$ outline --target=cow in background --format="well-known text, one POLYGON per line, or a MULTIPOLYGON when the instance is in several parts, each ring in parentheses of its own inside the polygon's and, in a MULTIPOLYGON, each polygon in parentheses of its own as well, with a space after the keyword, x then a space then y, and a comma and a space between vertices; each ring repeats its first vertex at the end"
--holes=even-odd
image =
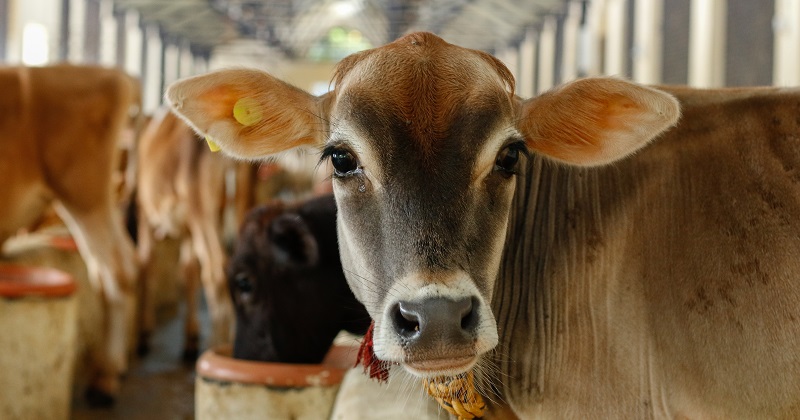
POLYGON ((19 230, 36 222, 52 204, 69 228, 89 269, 93 284, 102 295, 107 309, 107 318, 101 354, 95 355, 96 367, 86 394, 92 404, 105 405, 112 403, 119 390, 119 377, 126 369, 135 309, 135 284, 139 270, 134 246, 125 231, 112 177, 120 159, 120 137, 131 110, 140 110, 139 85, 126 74, 116 70, 85 66, 58 65, 38 68, 14 67, 0 68, 0 160, 0 245, 19 230))
POLYGON ((228 170, 233 168, 234 161, 219 154, 212 153, 207 145, 193 133, 191 129, 166 109, 162 109, 153 118, 145 129, 138 146, 139 162, 137 188, 138 216, 138 244, 142 267, 143 298, 141 320, 142 335, 140 339, 142 350, 146 350, 149 337, 155 326, 155 310, 152 299, 147 298, 154 281, 168 281, 164 279, 148 278, 155 264, 154 241, 169 237, 181 239, 180 254, 181 276, 184 282, 187 302, 185 328, 184 359, 193 360, 199 351, 199 331, 197 294, 198 280, 202 283, 212 322, 211 345, 229 342, 233 314, 225 280, 224 268, 226 256, 221 241, 222 210, 225 203, 225 177, 228 170))
POLYGON ((370 323, 370 316, 348 287, 339 256, 336 232, 336 206, 332 194, 292 204, 277 201, 252 209, 245 219, 227 270, 228 281, 236 315, 236 331, 232 356, 237 358, 270 362, 309 363, 320 363, 341 329, 356 334, 364 334, 370 323))

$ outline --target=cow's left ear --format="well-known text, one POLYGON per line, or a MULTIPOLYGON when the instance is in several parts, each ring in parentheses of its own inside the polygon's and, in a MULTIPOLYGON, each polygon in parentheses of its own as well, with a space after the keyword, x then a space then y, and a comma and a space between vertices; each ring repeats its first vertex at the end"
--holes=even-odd
POLYGON ((270 224, 268 231, 269 241, 275 261, 282 265, 294 267, 310 267, 316 265, 319 260, 319 252, 317 240, 311 232, 303 219, 296 214, 286 213, 275 218, 270 224))
POLYGON ((638 150, 665 130, 676 123, 680 115, 680 108, 677 100, 667 93, 616 78, 587 78, 572 82, 522 103, 518 128, 523 134, 529 147, 533 150, 558 161, 579 166, 595 166, 614 162, 638 150))
POLYGON ((175 113, 185 120, 193 129, 206 138, 212 148, 217 146, 230 155, 245 159, 259 159, 297 147, 322 144, 324 140, 324 118, 321 99, 277 79, 263 71, 246 69, 229 69, 184 79, 174 83, 166 90, 165 99, 175 113))

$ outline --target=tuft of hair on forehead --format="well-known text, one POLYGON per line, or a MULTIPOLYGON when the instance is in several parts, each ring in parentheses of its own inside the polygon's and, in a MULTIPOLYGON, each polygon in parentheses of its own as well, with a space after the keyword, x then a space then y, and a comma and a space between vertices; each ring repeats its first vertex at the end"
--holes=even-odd
POLYGON ((335 70, 333 81, 337 87, 341 85, 343 80, 354 67, 369 57, 382 51, 392 52, 402 49, 421 49, 429 52, 446 49, 457 49, 470 54, 475 54, 488 64, 497 74, 505 86, 510 96, 513 96, 516 88, 513 74, 499 59, 485 52, 461 47, 447 42, 433 33, 427 32, 416 32, 404 36, 389 44, 349 55, 340 61, 335 70))

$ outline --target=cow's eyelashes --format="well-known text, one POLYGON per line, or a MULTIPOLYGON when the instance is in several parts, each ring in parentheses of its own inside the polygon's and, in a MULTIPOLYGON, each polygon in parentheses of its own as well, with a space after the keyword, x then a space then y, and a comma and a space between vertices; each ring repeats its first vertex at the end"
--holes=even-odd
POLYGON ((519 163, 520 155, 527 155, 528 151, 526 145, 523 141, 519 141, 507 145, 497 155, 495 163, 495 170, 507 176, 513 175, 517 173, 517 168, 519 163))
POLYGON ((334 146, 326 148, 322 155, 322 159, 329 157, 334 170, 334 177, 346 177, 360 172, 361 170, 359 163, 355 156, 349 150, 334 146))

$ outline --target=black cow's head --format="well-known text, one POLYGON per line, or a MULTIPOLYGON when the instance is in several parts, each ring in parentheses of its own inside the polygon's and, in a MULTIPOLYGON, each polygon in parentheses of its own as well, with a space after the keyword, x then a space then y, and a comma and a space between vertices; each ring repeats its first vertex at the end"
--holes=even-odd
POLYGON ((247 215, 227 271, 230 290, 236 313, 236 332, 232 356, 244 359, 277 362, 302 363, 320 363, 337 333, 343 329, 356 333, 364 333, 369 324, 369 317, 364 308, 355 298, 348 287, 339 258, 335 228, 336 206, 332 196, 325 196, 292 207, 279 202, 255 208, 247 215))

